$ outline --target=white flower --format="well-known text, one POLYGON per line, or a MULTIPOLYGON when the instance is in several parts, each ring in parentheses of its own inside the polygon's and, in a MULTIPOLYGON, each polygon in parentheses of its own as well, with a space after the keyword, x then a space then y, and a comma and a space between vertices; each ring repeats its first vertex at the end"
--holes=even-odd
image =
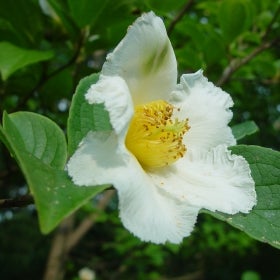
POLYGON ((89 186, 110 183, 118 190, 120 217, 125 227, 142 240, 157 243, 171 242, 178 243, 192 231, 200 208, 232 214, 239 212, 248 213, 256 203, 256 194, 248 163, 243 157, 231 154, 227 147, 236 143, 228 124, 232 117, 232 113, 229 108, 234 104, 228 94, 207 81, 201 71, 181 76, 180 85, 176 85, 177 75, 176 59, 162 20, 151 12, 137 19, 135 23, 129 28, 127 34, 112 53, 108 56, 101 73, 99 81, 91 86, 86 94, 87 101, 91 104, 103 103, 109 114, 113 132, 101 132, 93 131, 88 133, 68 163, 68 172, 75 184, 89 186))
POLYGON ((96 278, 95 273, 93 270, 87 267, 83 267, 85 268, 80 269, 78 273, 79 277, 80 280, 94 280, 96 278))

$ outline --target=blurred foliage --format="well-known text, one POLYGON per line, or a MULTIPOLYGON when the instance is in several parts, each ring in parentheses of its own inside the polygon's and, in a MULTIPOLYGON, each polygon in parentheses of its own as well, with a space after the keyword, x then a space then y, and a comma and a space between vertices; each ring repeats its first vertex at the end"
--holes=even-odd
MULTIPOLYGON (((49 117, 65 129, 73 93, 80 79, 90 74, 99 72, 106 56, 117 44, 125 34, 128 26, 143 12, 152 10, 164 19, 177 57, 179 73, 193 72, 202 68, 206 76, 231 94, 235 103, 232 125, 253 119, 259 127, 259 132, 244 139, 240 143, 247 143, 280 149, 280 47, 280 2, 275 0, 191 0, 187 1, 129 0, 48 0, 18 0, 8 1, 0 0, 0 112, 32 111, 49 117)), ((257 242, 226 224, 201 214, 194 233, 179 246, 169 245, 161 246, 142 243, 123 228, 117 216, 116 204, 113 200, 107 212, 100 215, 97 223, 69 255, 65 279, 77 279, 79 269, 87 266, 96 271, 97 279, 252 279, 280 279, 280 253, 275 249, 257 242)), ((0 265, 1 279, 42 279, 52 236, 42 236, 38 229, 36 212, 32 206, 22 210, 16 209, 0 210, 0 265)), ((26 194, 27 188, 18 167, 5 148, 0 143, 0 198, 12 198, 26 194)), ((95 200, 82 208, 76 215, 76 225, 93 211, 95 200)))

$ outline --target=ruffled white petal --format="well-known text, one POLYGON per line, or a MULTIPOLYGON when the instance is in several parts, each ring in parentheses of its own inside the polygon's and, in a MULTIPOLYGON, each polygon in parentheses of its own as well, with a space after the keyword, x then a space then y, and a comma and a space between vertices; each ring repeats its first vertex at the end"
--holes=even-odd
POLYGON ((117 137, 114 133, 96 132, 90 132, 85 138, 78 149, 67 164, 68 172, 75 184, 85 186, 107 184, 113 184, 118 191, 119 199, 120 218, 127 229, 144 241, 150 241, 154 243, 163 243, 167 241, 174 243, 180 243, 184 237, 189 235, 192 230, 196 220, 197 214, 199 209, 195 206, 187 206, 181 202, 158 189, 153 183, 150 177, 146 174, 137 161, 124 147, 120 147, 117 137))
POLYGON ((188 150, 195 150, 208 149, 216 146, 220 144, 225 144, 229 146, 236 144, 231 129, 227 126, 232 117, 232 113, 229 108, 234 105, 230 95, 215 86, 203 76, 202 71, 195 72, 197 73, 183 75, 178 86, 177 90, 172 93, 170 101, 180 108, 178 115, 179 118, 184 119, 188 116, 190 129, 185 136, 184 141, 188 150))
POLYGON ((134 103, 139 104, 147 103, 156 99, 167 99, 168 94, 175 89, 177 78, 177 65, 175 55, 167 34, 165 27, 161 19, 152 12, 150 12, 139 17, 132 26, 128 30, 127 34, 111 54, 107 55, 107 60, 104 64, 102 70, 102 74, 109 76, 121 76, 126 82, 131 92, 134 103))
POLYGON ((248 213, 256 203, 256 195, 254 186, 254 182, 251 176, 249 165, 242 156, 232 155, 223 144, 207 152, 190 152, 188 157, 183 158, 172 166, 161 170, 153 171, 151 175, 156 184, 161 186, 162 189, 175 197, 195 206, 213 211, 219 211, 230 214, 234 214, 238 212, 248 213))
POLYGON ((78 148, 67 164, 68 173, 76 185, 85 186, 91 186, 105 184, 114 184, 114 178, 118 177, 126 166, 125 160, 125 155, 120 157, 121 152, 119 150, 118 139, 115 133, 111 132, 89 132, 80 144, 78 148), (106 174, 112 174, 109 179, 106 174))
POLYGON ((114 130, 117 134, 124 134, 128 128, 129 122, 133 116, 134 108, 129 90, 126 83, 121 77, 115 76, 109 77, 101 75, 97 83, 92 85, 91 86, 85 96, 90 105, 96 103, 96 104, 103 103, 106 109, 109 113, 110 121, 112 126, 114 130))

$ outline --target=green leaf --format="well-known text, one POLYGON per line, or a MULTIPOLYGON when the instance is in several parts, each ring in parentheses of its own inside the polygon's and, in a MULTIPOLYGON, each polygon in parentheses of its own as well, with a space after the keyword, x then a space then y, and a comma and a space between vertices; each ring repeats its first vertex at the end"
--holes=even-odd
POLYGON ((246 215, 244 214, 229 215, 221 213, 215 213, 208 211, 202 211, 208 213, 219 219, 227 222, 234 227, 238 228, 257 240, 268 243, 276 248, 280 248, 280 169, 280 153, 271 149, 255 146, 251 146, 240 145, 231 148, 233 153, 244 156, 250 165, 252 176, 255 182, 257 195, 257 204, 250 213, 246 215))
POLYGON ((171 0, 167 0, 163 1, 159 0, 145 0, 144 2, 149 10, 152 10, 157 13, 170 13, 170 12, 178 9, 183 8, 186 3, 186 1, 184 0, 175 0, 177 1, 171 0))
POLYGON ((234 136, 236 140, 239 140, 245 137, 246 136, 251 135, 257 132, 259 129, 255 122, 253 121, 247 121, 240 124, 238 124, 232 127, 232 131, 234 136))
POLYGON ((207 34, 208 34, 203 43, 203 51, 206 63, 207 63, 208 67, 212 64, 216 64, 220 59, 222 57, 225 55, 225 50, 222 38, 213 32, 212 29, 208 28, 207 30, 208 30, 207 34))
POLYGON ((38 212, 41 231, 44 233, 48 233, 56 227, 60 222, 87 202, 93 197, 108 187, 108 185, 88 187, 78 187, 73 184, 66 171, 55 169, 45 164, 41 161, 29 154, 22 153, 22 157, 24 158, 25 176, 34 197, 38 212))
POLYGON ((5 134, 5 133, 2 126, 0 124, 0 141, 4 144, 5 144, 6 147, 10 150, 11 150, 11 146, 10 148, 9 144, 6 139, 5 134))
POLYGON ((97 74, 93 74, 81 80, 79 84, 73 97, 72 102, 70 109, 68 123, 68 150, 70 155, 75 151, 78 145, 81 141, 86 135, 90 131, 107 131, 112 129, 109 119, 109 114, 104 108, 104 104, 96 104, 90 105, 85 99, 85 95, 87 91, 91 85, 96 83, 98 79, 99 75, 97 74))
POLYGON ((18 70, 28 65, 42 61, 48 60, 53 57, 53 52, 49 51, 42 51, 26 49, 20 48, 8 42, 0 42, 0 71, 2 75, 3 80, 7 80, 9 76, 18 70))
POLYGON ((93 24, 98 18, 102 12, 103 10, 110 1, 111 0, 94 0, 96 1, 88 0, 82 0, 78 1, 74 0, 68 0, 68 6, 69 4, 71 14, 76 22, 81 28, 87 25, 93 24))
POLYGON ((240 34, 251 24, 252 16, 250 3, 245 0, 226 0, 222 1, 219 9, 219 19, 222 32, 226 40, 230 43, 236 37, 240 34))
POLYGON ((257 272, 248 270, 244 272, 243 271, 241 278, 241 280, 261 280, 260 276, 257 272))
POLYGON ((70 15, 69 7, 68 6, 66 1, 48 0, 48 2, 55 12, 61 21, 61 22, 65 28, 68 32, 72 39, 76 40, 80 33, 80 31, 78 27, 76 25, 73 19, 70 15))
POLYGON ((67 156, 67 149, 65 137, 63 132, 56 124, 46 117, 30 112, 18 112, 8 115, 4 114, 4 130, 9 132, 10 139, 17 148, 25 151, 31 154, 45 163, 55 168, 64 168, 67 156))
POLYGON ((257 58, 253 60, 251 66, 253 70, 254 73, 256 73, 256 75, 262 77, 263 79, 273 77, 277 74, 277 70, 276 65, 272 62, 274 62, 272 57, 270 55, 264 54, 257 57, 257 58))
POLYGON ((4 129, 0 126, 1 133, 5 135, 10 151, 15 157, 21 168, 33 195, 38 212, 40 226, 43 233, 48 233, 58 225, 61 220, 72 213, 94 196, 108 187, 107 185, 90 187, 78 187, 74 185, 64 169, 66 158, 66 141, 63 133, 57 125, 47 118, 33 113, 20 112, 9 115, 5 113, 4 118, 4 129))
POLYGON ((0 18, 6 22, 8 28, 6 30, 7 32, 3 37, 1 32, 1 40, 5 42, 8 38, 12 42, 18 44, 22 46, 36 46, 41 39, 43 35, 43 16, 37 3, 35 3, 40 1, 30 1, 22 0, 10 1, 6 1, 2 0, 0 3, 0 18))
POLYGON ((89 29, 92 35, 100 34, 99 40, 92 42, 88 41, 88 45, 90 45, 96 49, 97 45, 101 48, 104 48, 104 43, 110 48, 118 44, 125 34, 127 30, 127 26, 131 25, 134 20, 135 20, 136 16, 133 11, 134 11, 136 7, 134 1, 120 0, 116 1, 110 0, 97 0, 93 1, 89 0, 82 0, 78 1, 74 0, 67 0, 68 5, 70 10, 70 14, 80 28, 90 27, 89 29), (106 22, 103 20, 106 19, 106 22))
POLYGON ((5 135, 4 135, 2 127, 0 127, 0 138, 1 142, 4 142, 5 140, 5 135))
POLYGON ((73 92, 73 84, 72 69, 68 68, 62 71, 61 71, 47 80, 41 88, 40 90, 41 94, 40 98, 41 97, 45 104, 52 104, 55 106, 60 100, 73 95, 72 90, 73 92))
POLYGON ((202 68, 203 64, 203 62, 201 59, 201 52, 200 54, 197 50, 196 52, 193 47, 189 46, 185 46, 185 47, 181 49, 175 50, 175 54, 179 65, 183 66, 183 67, 192 69, 193 70, 202 68), (189 59, 184 59, 187 57, 189 59))

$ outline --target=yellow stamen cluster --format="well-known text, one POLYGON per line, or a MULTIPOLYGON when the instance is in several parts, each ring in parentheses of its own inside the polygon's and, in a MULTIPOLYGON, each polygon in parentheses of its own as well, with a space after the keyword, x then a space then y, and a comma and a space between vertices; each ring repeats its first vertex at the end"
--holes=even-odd
POLYGON ((174 108, 172 105, 162 100, 161 100, 142 105, 135 107, 135 113, 133 118, 131 121, 126 138, 126 146, 135 156, 144 168, 149 168, 160 167, 172 164, 180 158, 183 157, 186 151, 186 147, 183 143, 183 135, 189 130, 188 119, 181 121, 177 119, 172 119, 174 108))

